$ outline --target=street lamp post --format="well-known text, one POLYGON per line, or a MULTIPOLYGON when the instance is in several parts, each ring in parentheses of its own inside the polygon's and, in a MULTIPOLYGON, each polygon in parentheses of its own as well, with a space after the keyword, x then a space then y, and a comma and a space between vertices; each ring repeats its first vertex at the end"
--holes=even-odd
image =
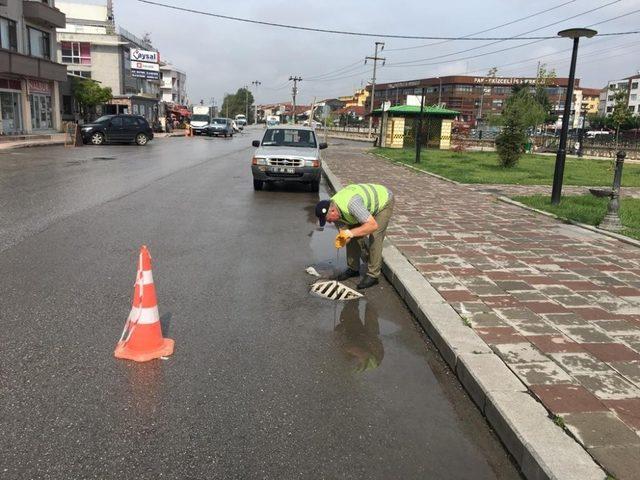
MULTIPOLYGON (((257 103, 255 100, 255 95, 254 98, 254 125, 258 124, 257 123, 257 103)), ((251 82, 255 88, 257 94, 257 89, 260 84, 261 86, 261 82, 256 80, 251 82)), ((247 123, 248 121, 248 116, 247 118, 247 123)))
POLYGON ((566 156, 566 147, 573 94, 578 46, 580 37, 585 37, 590 38, 597 34, 597 31, 585 28, 577 28, 575 29, 569 29, 558 32, 559 37, 569 38, 573 39, 573 48, 568 82, 564 108, 559 146, 557 153, 554 174, 551 203, 555 205, 559 204, 561 196, 564 168, 566 156))

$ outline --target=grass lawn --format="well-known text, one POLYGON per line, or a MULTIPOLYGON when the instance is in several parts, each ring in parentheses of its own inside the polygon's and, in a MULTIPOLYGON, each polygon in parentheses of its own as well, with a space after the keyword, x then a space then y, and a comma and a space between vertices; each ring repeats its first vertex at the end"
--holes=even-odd
MULTIPOLYGON (((555 157, 546 155, 524 154, 516 167, 506 169, 499 166, 496 152, 459 152, 431 149, 421 151, 421 164, 414 164, 415 149, 397 149, 377 148, 372 151, 397 161, 408 164, 462 183, 491 184, 552 185, 555 157)), ((613 178, 613 161, 578 159, 567 159, 565 164, 564 185, 589 186, 611 186, 613 178)), ((640 164, 627 164, 623 167, 622 186, 636 187, 640 186, 640 164)))
MULTIPOLYGON (((518 196, 513 199, 529 206, 555 214, 562 218, 569 219, 591 225, 597 226, 607 213, 608 198, 598 198, 591 195, 567 196, 562 197, 560 205, 556 206, 551 205, 549 195, 536 195, 532 196, 518 196)), ((640 199, 628 198, 621 198, 620 211, 621 220, 625 228, 621 233, 627 236, 640 240, 640 199)))

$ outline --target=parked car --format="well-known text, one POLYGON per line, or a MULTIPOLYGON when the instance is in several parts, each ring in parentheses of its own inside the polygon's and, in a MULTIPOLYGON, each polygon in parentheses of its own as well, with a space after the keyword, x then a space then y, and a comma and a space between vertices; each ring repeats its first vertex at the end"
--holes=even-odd
POLYGON ((99 118, 93 122, 82 126, 81 131, 83 142, 97 145, 101 145, 105 143, 130 143, 134 142, 138 145, 146 145, 148 141, 154 138, 154 134, 147 120, 143 116, 133 115, 122 114, 118 115, 106 115, 99 118))
POLYGON ((232 137, 234 132, 232 125, 232 120, 227 118, 213 118, 210 123, 206 128, 206 132, 208 136, 222 135, 225 137, 229 136, 232 137))
POLYGON ((322 123, 317 121, 313 120, 310 122, 309 120, 305 120, 303 123, 303 126, 310 126, 314 128, 322 128, 322 123))
POLYGON ((309 184, 311 191, 318 192, 320 183, 322 162, 320 150, 327 148, 327 143, 318 143, 314 129, 309 127, 291 125, 293 126, 275 126, 267 128, 262 139, 253 141, 252 146, 257 147, 252 160, 253 185, 255 190, 261 190, 265 183, 278 182, 297 182, 309 184))

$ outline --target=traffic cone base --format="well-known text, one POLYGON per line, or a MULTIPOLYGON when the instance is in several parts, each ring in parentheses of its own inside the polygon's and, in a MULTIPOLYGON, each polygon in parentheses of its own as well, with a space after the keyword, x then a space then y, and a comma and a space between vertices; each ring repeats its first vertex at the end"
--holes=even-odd
POLYGON ((144 362, 173 354, 174 350, 174 339, 163 338, 160 346, 152 350, 139 351, 132 348, 126 342, 118 342, 114 354, 116 358, 132 360, 139 362, 144 362))

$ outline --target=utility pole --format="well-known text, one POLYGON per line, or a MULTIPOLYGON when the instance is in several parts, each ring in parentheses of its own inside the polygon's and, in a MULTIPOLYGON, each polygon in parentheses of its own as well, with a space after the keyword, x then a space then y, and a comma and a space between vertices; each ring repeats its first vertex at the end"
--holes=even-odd
POLYGON ((418 164, 420 163, 421 151, 422 133, 423 119, 424 106, 425 96, 425 89, 423 86, 421 93, 423 94, 421 95, 420 112, 419 117, 416 123, 415 134, 415 146, 416 150, 415 157, 415 163, 418 164))
MULTIPOLYGON (((254 98, 254 125, 257 124, 257 102, 255 102, 255 96, 254 98)), ((256 80, 251 82, 252 86, 254 86, 256 90, 256 94, 257 92, 257 87, 262 84, 260 83, 262 82, 256 80)), ((248 117, 247 120, 248 122, 248 117)))
POLYGON ((382 60, 383 66, 386 59, 378 56, 378 51, 384 50, 384 42, 375 42, 375 52, 373 57, 369 56, 365 57, 365 64, 367 64, 367 60, 373 60, 374 63, 372 79, 372 85, 370 101, 370 112, 368 134, 368 138, 371 139, 372 129, 372 115, 374 108, 375 89, 377 66, 377 62, 382 60))
POLYGON ((293 89, 292 87, 293 109, 293 124, 297 123, 296 122, 296 106, 297 86, 297 82, 302 81, 302 77, 296 76, 291 76, 290 75, 289 80, 294 82, 293 89))

